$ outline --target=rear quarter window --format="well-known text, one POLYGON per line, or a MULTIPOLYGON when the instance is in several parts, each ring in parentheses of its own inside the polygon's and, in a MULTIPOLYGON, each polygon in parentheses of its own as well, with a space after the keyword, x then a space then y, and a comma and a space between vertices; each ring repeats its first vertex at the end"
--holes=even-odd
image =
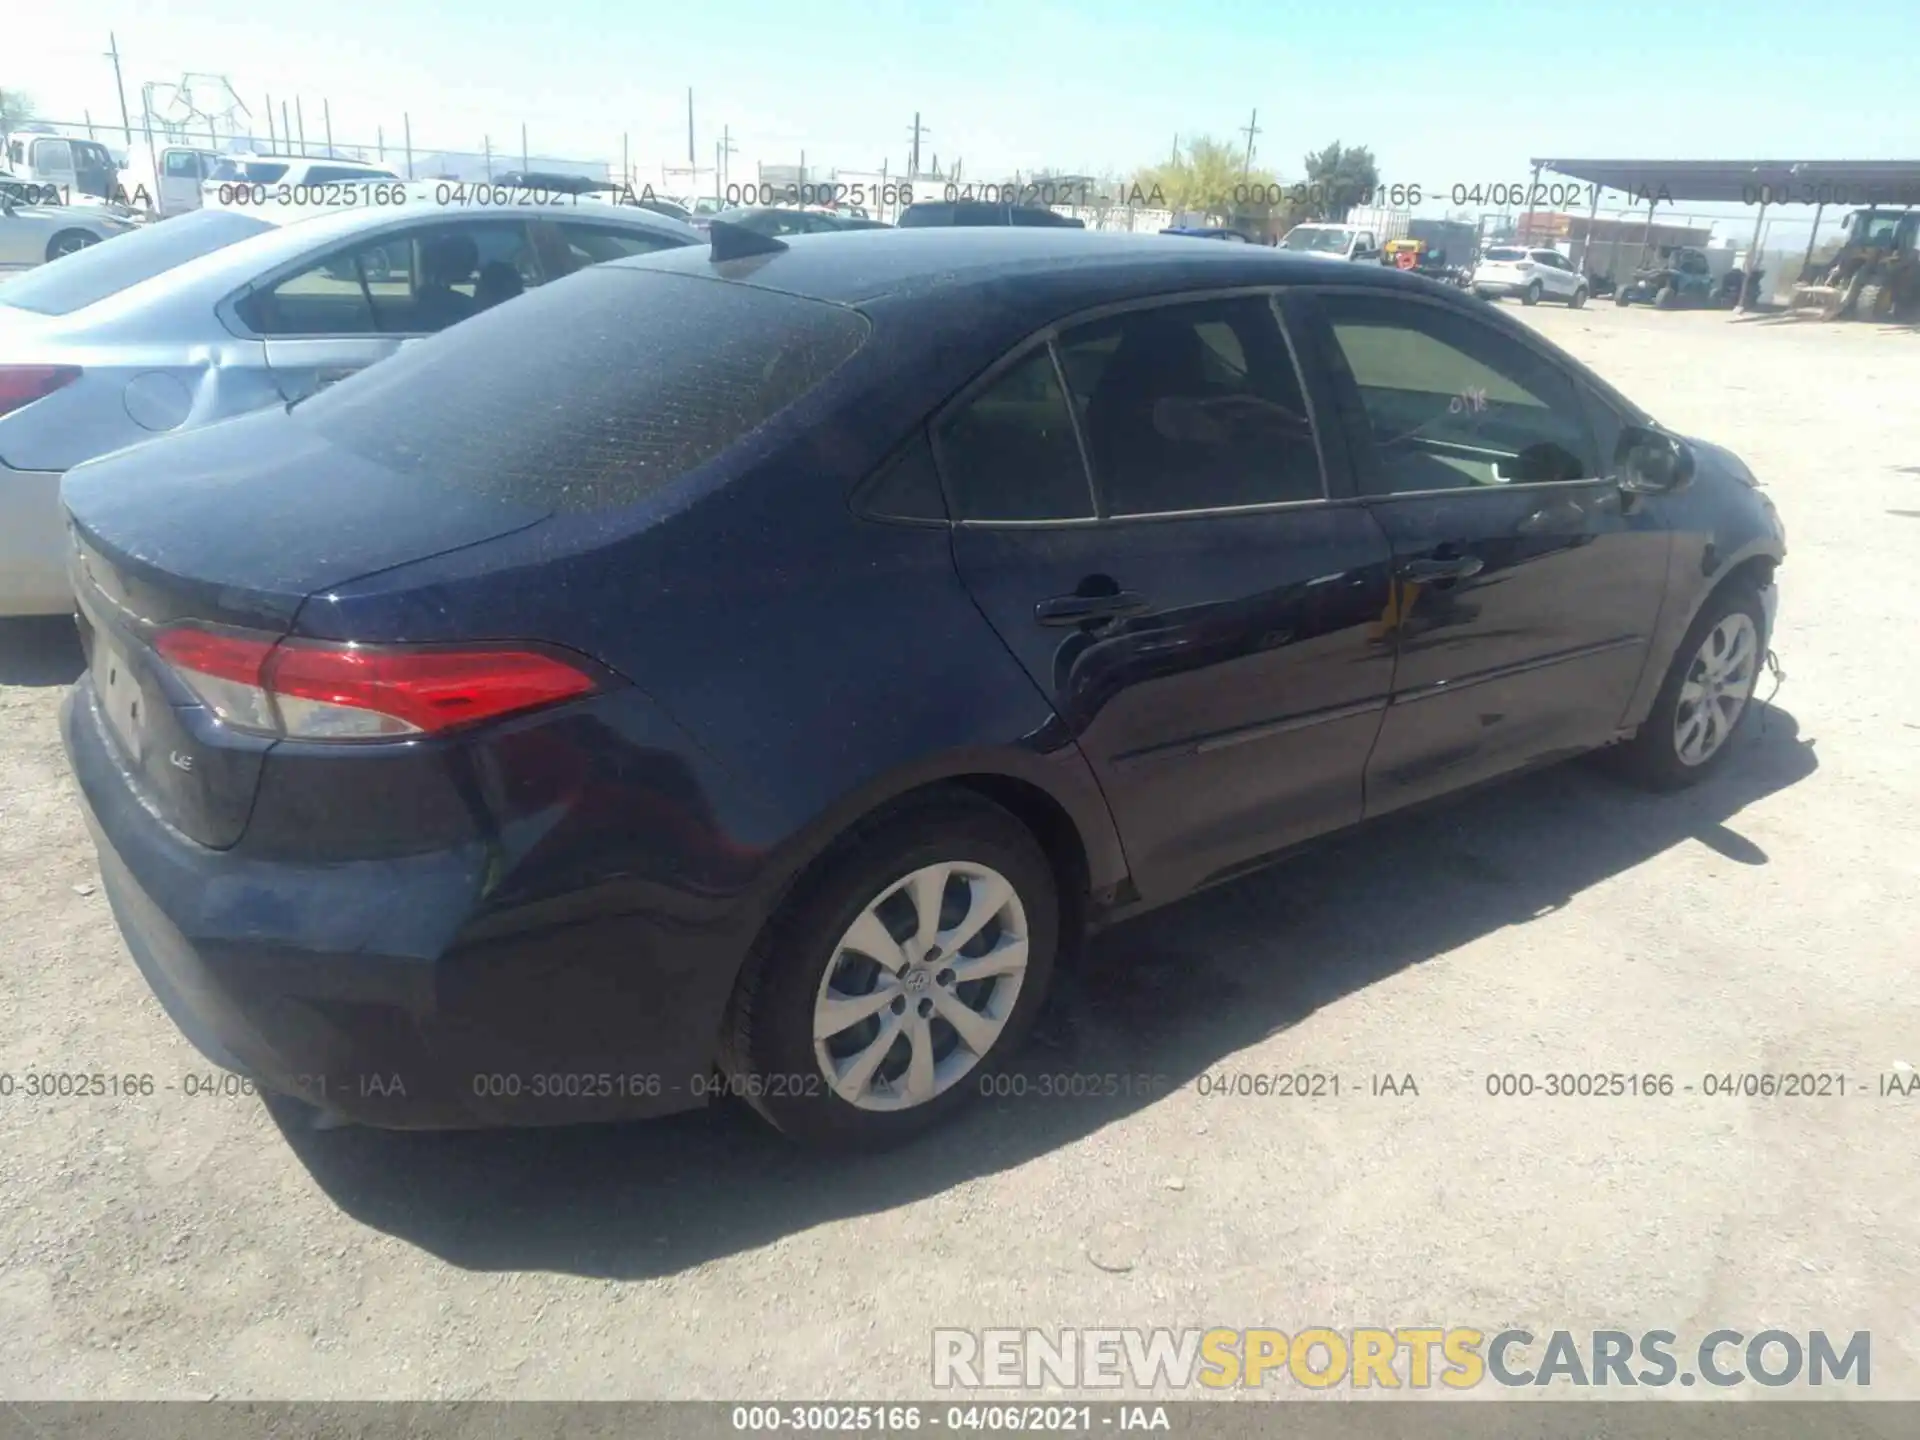
POLYGON ((739 284, 613 266, 584 271, 424 340, 295 406, 294 416, 343 447, 403 474, 422 473, 514 503, 570 512, 615 508, 638 501, 716 455, 808 394, 857 352, 869 332, 865 318, 843 307, 739 284))

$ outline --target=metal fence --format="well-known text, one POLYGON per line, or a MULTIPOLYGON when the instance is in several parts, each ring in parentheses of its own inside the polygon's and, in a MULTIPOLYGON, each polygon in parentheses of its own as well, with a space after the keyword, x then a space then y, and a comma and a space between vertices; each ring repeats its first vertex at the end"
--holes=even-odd
POLYGON ((270 123, 264 133, 209 124, 192 125, 149 118, 135 121, 130 131, 89 118, 76 122, 37 117, 29 123, 70 138, 89 138, 124 152, 129 167, 157 168, 157 156, 167 147, 184 146, 220 152, 289 155, 387 165, 408 179, 490 180, 511 170, 555 171, 660 188, 671 167, 649 165, 637 172, 624 135, 618 157, 564 157, 532 149, 524 125, 510 143, 498 144, 491 135, 483 136, 479 148, 430 145, 413 137, 410 115, 403 114, 399 129, 390 134, 380 126, 372 139, 335 137, 328 112, 324 111, 309 135, 303 113, 282 102, 280 124, 270 123))

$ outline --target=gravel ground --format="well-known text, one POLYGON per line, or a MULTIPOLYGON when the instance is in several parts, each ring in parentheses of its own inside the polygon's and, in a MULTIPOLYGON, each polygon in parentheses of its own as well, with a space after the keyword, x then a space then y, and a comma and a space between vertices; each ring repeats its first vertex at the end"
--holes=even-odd
POLYGON ((186 1097, 185 1076, 207 1074, 130 966, 110 918, 56 739, 55 706, 79 659, 60 626, 9 625, 0 638, 0 1068, 153 1074, 153 1098, 0 1102, 0 1389, 9 1398, 911 1397, 928 1395, 935 1326, 1462 1326, 1873 1332, 1872 1394, 1920 1399, 1920 1099, 1879 1098, 1875 1080, 1920 1057, 1913 965, 1920 926, 1920 683, 1908 667, 1920 632, 1907 582, 1920 529, 1920 338, 1906 330, 1612 308, 1524 314, 1676 427, 1734 445, 1769 484, 1790 529, 1778 650, 1791 679, 1716 783, 1678 798, 1644 797, 1576 765, 1529 777, 1334 846, 1108 934, 1052 1010, 1026 1071, 1163 1076, 1131 1097, 1005 1099, 906 1153, 854 1164, 807 1159, 731 1110, 598 1130, 439 1136, 307 1131, 250 1098, 186 1097), (1847 1098, 1489 1099, 1490 1071, 1844 1072, 1847 1098), (1202 1096, 1195 1077, 1305 1069, 1344 1077, 1338 1100, 1202 1096), (1373 1095, 1377 1074, 1414 1077, 1418 1094, 1373 1095))

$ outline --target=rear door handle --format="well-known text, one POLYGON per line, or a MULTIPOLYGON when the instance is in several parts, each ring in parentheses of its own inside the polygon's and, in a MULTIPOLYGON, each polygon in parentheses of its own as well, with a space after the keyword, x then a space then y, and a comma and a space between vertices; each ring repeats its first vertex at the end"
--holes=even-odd
POLYGON ((1430 583, 1468 578, 1484 570, 1484 561, 1477 556, 1464 555, 1459 557, 1439 558, 1428 557, 1411 560, 1400 567, 1399 574, 1402 579, 1414 583, 1430 583))
POLYGON ((1043 626, 1066 627, 1135 615, 1149 609, 1149 601, 1137 592, 1120 591, 1112 594, 1096 595, 1068 595, 1042 600, 1036 604, 1034 612, 1036 621, 1043 626))

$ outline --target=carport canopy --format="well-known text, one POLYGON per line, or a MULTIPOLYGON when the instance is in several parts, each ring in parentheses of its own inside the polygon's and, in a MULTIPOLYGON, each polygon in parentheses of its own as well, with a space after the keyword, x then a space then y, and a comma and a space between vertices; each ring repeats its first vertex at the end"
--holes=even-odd
POLYGON ((1567 159, 1534 158, 1533 167, 1628 194, 1637 203, 1699 202, 1865 206, 1920 206, 1920 161, 1567 159))

